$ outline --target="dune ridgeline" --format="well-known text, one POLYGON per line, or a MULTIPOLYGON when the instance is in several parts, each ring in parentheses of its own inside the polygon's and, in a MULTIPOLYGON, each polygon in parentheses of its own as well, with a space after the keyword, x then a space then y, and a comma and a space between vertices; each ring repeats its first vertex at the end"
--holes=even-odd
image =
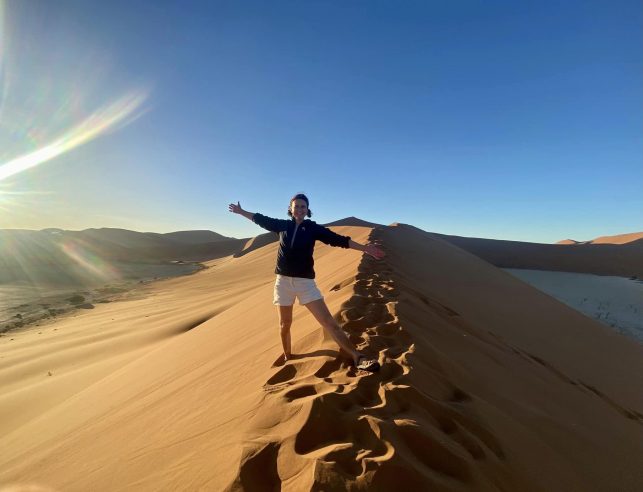
POLYGON ((643 346, 586 317, 451 242, 408 225, 379 226, 347 223, 332 227, 359 242, 378 241, 387 254, 383 261, 318 243, 315 255, 318 284, 332 313, 357 346, 383 363, 379 374, 362 373, 350 366, 308 311, 297 305, 292 329, 295 358, 284 365, 276 362, 281 352, 276 311, 271 304, 277 244, 264 239, 249 241, 242 253, 205 262, 208 268, 191 275, 141 286, 141 295, 124 302, 106 304, 50 324, 0 336, 0 485, 37 485, 43 490, 77 491, 148 490, 263 490, 608 491, 636 491, 643 481, 643 346))

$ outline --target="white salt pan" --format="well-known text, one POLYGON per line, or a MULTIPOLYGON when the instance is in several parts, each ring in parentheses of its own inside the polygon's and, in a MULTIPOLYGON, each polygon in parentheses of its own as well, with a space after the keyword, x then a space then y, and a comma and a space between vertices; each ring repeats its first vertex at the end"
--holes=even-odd
POLYGON ((551 271, 515 269, 503 269, 508 272, 560 301, 590 317, 604 323, 620 332, 643 342, 643 280, 639 279, 635 280, 621 277, 551 271))

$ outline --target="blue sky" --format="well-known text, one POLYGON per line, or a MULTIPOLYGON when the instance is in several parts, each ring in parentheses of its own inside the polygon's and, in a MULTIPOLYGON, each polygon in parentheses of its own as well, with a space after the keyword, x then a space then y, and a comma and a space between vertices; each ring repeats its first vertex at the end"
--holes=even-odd
POLYGON ((62 228, 115 227, 158 232, 207 228, 229 236, 248 237, 263 231, 227 210, 227 203, 239 200, 246 209, 280 217, 294 192, 307 192, 316 221, 326 222, 352 215, 379 223, 404 222, 439 233, 541 242, 570 238, 578 239, 643 230, 643 7, 639 1, 510 2, 506 1, 332 1, 128 2, 7 0, 4 4, 2 87, 4 96, 0 122, 0 164, 42 146, 95 111, 134 89, 147 95, 138 111, 118 125, 50 160, 0 181, 0 228, 62 228))

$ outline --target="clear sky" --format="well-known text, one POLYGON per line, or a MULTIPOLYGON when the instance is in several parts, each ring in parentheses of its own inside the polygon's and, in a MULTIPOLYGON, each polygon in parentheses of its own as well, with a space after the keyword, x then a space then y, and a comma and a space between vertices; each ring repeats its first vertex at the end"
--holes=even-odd
POLYGON ((303 191, 309 195, 315 220, 322 223, 353 215, 379 223, 405 222, 438 233, 543 242, 643 231, 643 4, 638 0, 581 0, 525 2, 488 0, 186 1, 0 0, 0 228, 65 228, 114 227, 157 232, 206 228, 229 236, 248 237, 263 231, 226 208, 233 201, 254 212, 283 217, 291 195, 303 191))

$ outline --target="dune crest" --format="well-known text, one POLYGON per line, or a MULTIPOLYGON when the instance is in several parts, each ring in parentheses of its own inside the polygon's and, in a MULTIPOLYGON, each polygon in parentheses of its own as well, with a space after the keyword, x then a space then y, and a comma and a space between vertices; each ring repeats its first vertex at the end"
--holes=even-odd
MULTIPOLYGON (((597 388, 611 364, 604 357, 596 373, 574 359, 569 366, 547 353, 546 345, 531 339, 538 333, 510 329, 518 319, 514 307, 498 309, 510 319, 489 325, 477 315, 471 316, 471 304, 449 272, 479 276, 525 296, 556 311, 554 318, 562 319, 600 339, 606 337, 629 353, 628 362, 634 364, 641 348, 612 334, 569 309, 550 300, 472 256, 411 226, 400 225, 374 230, 369 239, 383 242, 390 256, 382 263, 364 257, 355 277, 333 288, 353 288, 352 296, 342 304, 336 318, 360 349, 378 353, 383 370, 377 375, 358 374, 340 357, 315 364, 307 359, 290 361, 266 380, 261 408, 251 423, 237 476, 226 490, 254 490, 266 476, 268 487, 286 490, 498 490, 591 490, 599 477, 585 478, 585 469, 601 449, 580 452, 584 438, 576 422, 597 423, 606 416, 612 428, 597 439, 611 441, 613 432, 627 434, 626 427, 642 435, 641 399, 631 391, 613 398, 597 388), (403 250, 432 254, 439 274, 418 271, 403 250), (547 415, 551 423, 532 428, 535 415, 547 415), (479 386, 486 379, 503 381, 498 389, 479 386), (552 391, 566 403, 544 404, 552 391), (534 459, 546 475, 528 471, 534 459), (416 280, 432 278, 441 282, 423 283, 416 280)), ((598 474, 606 487, 619 479, 625 491, 636 483, 604 470, 598 474)), ((632 449, 627 468, 634 470, 641 445, 632 449)), ((573 343, 562 350, 566 357, 575 357, 573 343)), ((482 306, 499 293, 485 293, 482 306)), ((600 352, 602 348, 588 344, 586 350, 600 352)), ((519 307, 530 310, 523 300, 519 307)))
POLYGON ((559 241, 555 244, 625 244, 641 240, 643 239, 643 232, 637 232, 635 233, 631 233, 608 236, 601 236, 592 240, 586 241, 578 241, 571 239, 567 239, 559 241))
POLYGON ((315 255, 318 284, 331 311, 355 344, 383 364, 379 374, 355 372, 305 308, 295 307, 293 330, 293 361, 273 366, 281 351, 274 308, 270 305, 276 244, 269 244, 238 257, 210 261, 206 270, 146 287, 146 296, 121 304, 104 306, 56 324, 39 334, 34 330, 0 338, 0 406, 10 418, 0 418, 0 483, 33 482, 61 490, 170 489, 253 490, 259 489, 306 490, 633 490, 643 481, 640 459, 643 453, 643 347, 577 312, 453 244, 414 227, 402 224, 374 229, 344 225, 335 230, 360 242, 379 241, 388 255, 380 262, 354 252, 318 244, 315 255))

